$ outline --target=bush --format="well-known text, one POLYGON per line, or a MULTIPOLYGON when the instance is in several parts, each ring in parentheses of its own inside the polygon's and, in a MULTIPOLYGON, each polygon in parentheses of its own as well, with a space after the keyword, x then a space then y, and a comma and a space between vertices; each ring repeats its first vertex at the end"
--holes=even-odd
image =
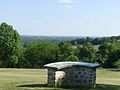
POLYGON ((104 65, 105 68, 115 68, 116 64, 117 66, 120 60, 120 49, 119 49, 117 50, 116 50, 110 53, 109 56, 104 65))
POLYGON ((88 58, 84 58, 83 57, 82 62, 85 62, 94 63, 96 60, 88 58))
POLYGON ((76 56, 72 55, 68 57, 64 60, 67 61, 79 61, 79 58, 76 56))
POLYGON ((120 59, 114 63, 114 67, 116 68, 120 68, 120 59))
POLYGON ((25 60, 22 62, 26 62, 26 67, 33 68, 39 68, 43 67, 44 64, 55 62, 58 60, 58 48, 57 44, 53 43, 49 41, 40 41, 36 43, 31 45, 30 46, 26 48, 25 56, 25 60))
POLYGON ((79 47, 79 51, 77 57, 78 55, 79 60, 85 62, 95 62, 96 60, 95 56, 96 52, 96 51, 93 46, 92 44, 88 43, 87 43, 81 47, 79 47))

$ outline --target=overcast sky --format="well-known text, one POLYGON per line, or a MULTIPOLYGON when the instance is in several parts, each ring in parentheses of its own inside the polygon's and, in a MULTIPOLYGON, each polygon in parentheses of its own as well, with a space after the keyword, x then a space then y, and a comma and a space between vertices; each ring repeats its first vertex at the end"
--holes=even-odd
POLYGON ((0 0, 0 23, 5 22, 11 25, 22 35, 36 35, 65 36, 107 36, 120 35, 120 0, 0 0))

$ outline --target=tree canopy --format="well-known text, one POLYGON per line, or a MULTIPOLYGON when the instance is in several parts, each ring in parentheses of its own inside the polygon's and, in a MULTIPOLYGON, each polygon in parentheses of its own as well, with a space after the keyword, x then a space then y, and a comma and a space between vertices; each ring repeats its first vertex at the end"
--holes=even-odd
POLYGON ((2 23, 0 26, 0 67, 15 67, 17 65, 18 61, 20 58, 23 50, 22 50, 23 48, 20 36, 16 30, 11 26, 5 23, 2 23))
POLYGON ((35 68, 39 68, 43 66, 43 65, 47 63, 51 63, 57 61, 58 59, 58 46, 55 44, 49 41, 45 41, 39 40, 41 41, 36 42, 38 43, 32 44, 26 48, 25 55, 25 61, 24 59, 23 64, 25 64, 24 67, 35 68))

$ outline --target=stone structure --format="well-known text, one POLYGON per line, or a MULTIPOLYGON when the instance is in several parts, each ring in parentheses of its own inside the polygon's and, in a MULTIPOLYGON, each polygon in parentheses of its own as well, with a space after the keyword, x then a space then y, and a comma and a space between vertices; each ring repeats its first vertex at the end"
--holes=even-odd
POLYGON ((96 68, 100 66, 99 64, 90 63, 80 62, 55 62, 57 63, 52 63, 44 65, 44 67, 48 68, 48 86, 64 87, 80 87, 85 88, 83 87, 91 88, 95 87, 96 83, 96 68))

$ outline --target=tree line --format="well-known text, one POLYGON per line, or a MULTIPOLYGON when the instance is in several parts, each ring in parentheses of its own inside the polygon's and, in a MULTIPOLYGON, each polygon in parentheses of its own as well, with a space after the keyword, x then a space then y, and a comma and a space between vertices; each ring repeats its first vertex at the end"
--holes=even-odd
POLYGON ((119 68, 120 66, 120 45, 119 41, 115 39, 115 40, 109 42, 105 42, 100 44, 94 44, 88 41, 92 41, 87 37, 86 39, 87 41, 83 43, 82 42, 80 43, 79 44, 74 42, 68 41, 55 42, 47 40, 39 40, 33 43, 30 43, 26 45, 23 44, 20 36, 18 33, 12 26, 5 23, 1 23, 0 28, 0 67, 3 68, 42 68, 44 64, 55 62, 64 61, 71 61, 88 62, 99 63, 105 68, 119 68), (95 46, 96 45, 98 46, 95 46))
POLYGON ((98 45, 106 43, 110 43, 117 42, 120 40, 120 36, 112 36, 110 37, 103 37, 91 38, 93 37, 80 38, 73 40, 71 40, 71 42, 73 45, 82 44, 86 44, 84 43, 89 42, 93 44, 94 45, 98 45))

